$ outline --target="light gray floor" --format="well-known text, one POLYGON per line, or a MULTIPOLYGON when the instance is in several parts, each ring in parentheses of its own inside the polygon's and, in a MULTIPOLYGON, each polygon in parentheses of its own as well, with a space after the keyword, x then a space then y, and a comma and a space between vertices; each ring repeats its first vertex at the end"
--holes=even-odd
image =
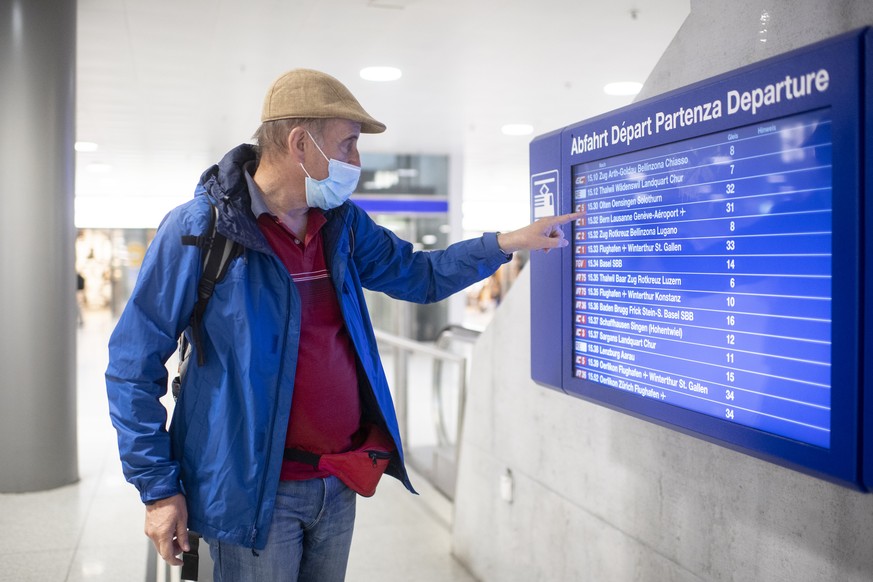
MULTIPOLYGON (((114 432, 108 418, 103 376, 106 365, 106 343, 113 323, 107 313, 86 311, 85 324, 78 332, 78 438, 80 481, 76 484, 51 491, 16 495, 0 493, 0 582, 143 581, 146 573, 146 539, 142 533, 144 512, 135 489, 124 481, 117 456, 114 432)), ((412 477, 421 496, 410 495, 392 477, 383 480, 376 495, 369 499, 359 498, 358 515, 347 577, 348 582, 441 581, 475 582, 473 578, 450 555, 451 505, 421 478, 412 477)))

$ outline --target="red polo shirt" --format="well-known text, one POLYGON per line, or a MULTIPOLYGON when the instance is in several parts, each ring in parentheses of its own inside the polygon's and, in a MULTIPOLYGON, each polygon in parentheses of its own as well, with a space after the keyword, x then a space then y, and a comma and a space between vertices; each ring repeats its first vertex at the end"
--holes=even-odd
MULTIPOLYGON (((274 251, 286 267, 300 296, 301 319, 298 355, 291 411, 286 439, 286 447, 300 449, 320 454, 342 452, 352 448, 352 436, 359 429, 361 416, 354 348, 344 323, 335 289, 326 265, 322 242, 322 228, 327 221, 319 209, 309 209, 306 237, 302 241, 274 216, 264 213, 258 217, 259 227, 274 251)), ((284 461, 281 473, 281 480, 301 480, 325 476, 329 474, 302 463, 284 461)))

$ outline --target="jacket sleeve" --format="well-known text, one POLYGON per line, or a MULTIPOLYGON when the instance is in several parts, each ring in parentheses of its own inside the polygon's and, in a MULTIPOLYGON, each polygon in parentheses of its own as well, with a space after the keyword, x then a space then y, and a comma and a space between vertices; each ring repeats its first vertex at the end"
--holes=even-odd
POLYGON ((496 233, 486 233, 481 237, 454 243, 444 250, 424 251, 414 251, 411 244, 398 238, 393 232, 374 223, 367 214, 355 206, 353 210, 352 227, 354 231, 353 259, 360 275, 363 286, 369 289, 383 292, 395 298, 420 303, 427 303, 439 301, 494 273, 500 266, 510 260, 511 256, 502 252, 498 246, 496 233))
POLYGON ((109 362, 106 374, 106 380, 111 420, 117 431, 120 456, 125 477, 139 489, 142 502, 149 502, 183 492, 179 479, 179 463, 173 458, 169 434, 167 430, 167 411, 159 400, 167 391, 168 374, 165 364, 176 348, 178 338, 187 324, 195 301, 199 261, 199 248, 181 245, 181 234, 202 233, 206 224, 197 224, 188 210, 190 203, 172 211, 164 220, 146 254, 136 284, 109 342, 109 362))

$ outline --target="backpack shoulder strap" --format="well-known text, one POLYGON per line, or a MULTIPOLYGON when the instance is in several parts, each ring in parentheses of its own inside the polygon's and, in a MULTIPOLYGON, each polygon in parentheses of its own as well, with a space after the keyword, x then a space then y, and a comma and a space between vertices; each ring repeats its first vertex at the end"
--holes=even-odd
POLYGON ((202 268, 198 286, 198 296, 192 314, 190 322, 192 333, 192 340, 197 351, 198 359, 198 365, 203 365, 205 361, 205 353, 203 349, 203 340, 202 319, 209 301, 214 291, 215 286, 225 275, 232 260, 243 253, 242 245, 228 238, 219 232, 216 227, 218 212, 217 207, 212 203, 209 226, 206 232, 200 236, 182 235, 182 244, 198 246, 201 250, 202 268))

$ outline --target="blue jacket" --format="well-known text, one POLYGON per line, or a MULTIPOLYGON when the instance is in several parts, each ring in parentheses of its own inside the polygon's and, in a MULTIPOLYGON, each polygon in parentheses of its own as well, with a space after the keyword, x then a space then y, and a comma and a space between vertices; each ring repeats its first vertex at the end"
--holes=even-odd
MULTIPOLYGON (((144 503, 184 492, 189 510, 188 528, 207 536, 261 550, 265 546, 278 485, 294 385, 300 326, 300 299, 292 278, 262 235, 253 216, 243 166, 255 158, 252 146, 237 147, 202 175, 194 199, 168 213, 147 252, 135 287, 110 340, 107 385, 111 418, 116 429, 125 477, 138 488, 144 503), (193 355, 168 432, 166 428, 166 411, 158 399, 166 394, 168 375, 165 364, 175 350, 179 336, 186 331, 195 301, 201 264, 199 247, 180 244, 182 236, 207 232, 211 201, 220 209, 216 229, 245 246, 245 253, 233 262, 209 302, 203 319, 205 364, 199 367, 193 355)), ((357 205, 348 202, 328 213, 323 231, 325 255, 346 325, 358 355, 363 409, 386 427, 398 450, 387 471, 413 491, 405 469, 396 416, 361 287, 420 303, 438 301, 493 273, 508 258, 498 247, 495 234, 457 243, 442 251, 414 252, 411 245, 373 222, 357 205)))

